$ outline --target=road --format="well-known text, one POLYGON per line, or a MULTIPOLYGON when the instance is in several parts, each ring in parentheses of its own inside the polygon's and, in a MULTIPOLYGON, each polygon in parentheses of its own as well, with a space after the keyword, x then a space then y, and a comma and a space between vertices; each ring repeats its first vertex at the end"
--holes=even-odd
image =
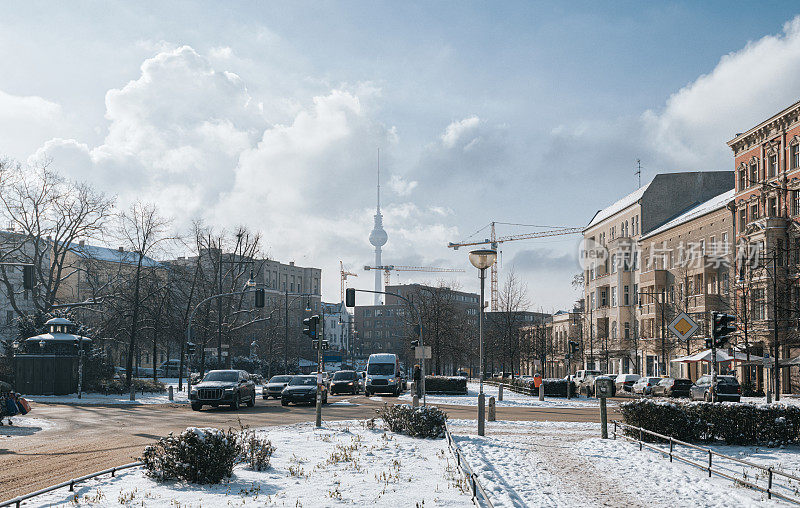
MULTIPOLYGON (((281 406, 279 401, 259 399, 254 408, 242 408, 238 413, 225 408, 211 409, 195 412, 184 404, 106 406, 96 405, 88 406, 36 403, 30 416, 45 419, 54 424, 53 428, 42 430, 26 436, 6 437, 0 430, 0 501, 86 474, 137 460, 145 446, 171 432, 179 432, 189 426, 222 428, 246 426, 261 427, 314 421, 315 407, 281 406)), ((589 406, 567 408, 497 407, 497 420, 546 421, 599 421, 599 408, 589 406)), ((330 402, 348 401, 353 404, 327 405, 323 409, 324 420, 366 419, 374 416, 384 402, 397 403, 397 398, 386 397, 342 396, 330 398, 330 402)), ((439 405, 451 419, 475 419, 476 407, 439 405)), ((612 419, 614 409, 609 407, 612 419)))

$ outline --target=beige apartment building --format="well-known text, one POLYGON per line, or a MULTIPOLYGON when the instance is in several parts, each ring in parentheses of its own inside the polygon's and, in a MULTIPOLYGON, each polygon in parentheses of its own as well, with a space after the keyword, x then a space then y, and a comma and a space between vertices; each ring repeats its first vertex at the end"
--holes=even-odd
POLYGON ((651 182, 604 209, 597 212, 583 232, 585 248, 583 252, 594 252, 592 256, 582 256, 586 308, 584 312, 584 344, 583 355, 586 368, 594 368, 610 373, 642 372, 643 365, 637 354, 638 339, 634 329, 639 321, 637 307, 641 272, 638 243, 642 237, 695 206, 731 189, 733 185, 733 173, 728 171, 657 174, 651 182))
POLYGON ((639 323, 637 327, 636 356, 641 362, 642 372, 649 376, 665 375, 695 379, 707 370, 707 363, 700 366, 672 362, 676 357, 690 354, 705 349, 705 339, 711 335, 711 311, 732 313, 731 284, 735 277, 733 237, 733 217, 731 209, 734 193, 732 189, 690 209, 672 220, 644 235, 640 238, 641 266, 639 278, 639 323), (689 341, 679 341, 666 327, 681 311, 687 314, 701 326, 689 341))
POLYGON ((580 355, 567 360, 566 356, 569 352, 569 341, 574 341, 580 344, 582 340, 582 309, 578 307, 570 311, 559 311, 554 314, 547 326, 551 339, 551 352, 545 368, 545 376, 562 378, 567 375, 569 366, 569 373, 574 374, 582 367, 580 355))

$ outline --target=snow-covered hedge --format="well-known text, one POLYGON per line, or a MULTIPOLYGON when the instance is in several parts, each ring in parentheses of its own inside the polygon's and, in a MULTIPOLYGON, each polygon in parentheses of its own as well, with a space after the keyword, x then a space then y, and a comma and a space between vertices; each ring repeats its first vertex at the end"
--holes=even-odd
POLYGON ((423 406, 415 408, 410 405, 385 405, 380 412, 380 416, 392 432, 404 434, 412 437, 431 438, 441 438, 445 436, 446 413, 434 406, 423 406))
POLYGON ((425 377, 425 385, 426 393, 431 394, 447 394, 460 395, 467 394, 467 379, 459 376, 455 377, 445 376, 429 376, 431 375, 425 377))
POLYGON ((194 483, 218 483, 224 478, 231 476, 234 465, 242 454, 243 449, 238 434, 231 430, 225 431, 214 428, 188 428, 176 437, 172 434, 162 438, 155 444, 145 448, 142 458, 147 475, 159 481, 170 480, 182 480, 194 483))
MULTIPOLYGON (((100 379, 86 386, 86 391, 108 394, 124 394, 129 393, 130 388, 126 386, 124 377, 118 378, 100 379)), ((164 393, 167 389, 166 385, 159 381, 157 382, 150 379, 131 378, 134 388, 137 393, 164 393)))
MULTIPOLYGON (((568 386, 571 391, 570 396, 576 396, 576 388, 574 383, 561 378, 545 378, 543 382, 545 389, 545 395, 552 397, 566 397, 568 386)), ((495 377, 490 380, 498 383, 523 389, 527 394, 535 396, 538 395, 538 391, 534 386, 534 381, 520 378, 505 378, 495 377)))
MULTIPOLYGON (((777 404, 758 404, 723 402, 718 403, 702 402, 673 402, 639 399, 621 404, 620 409, 625 423, 685 441, 710 441, 721 440, 728 444, 778 446, 782 444, 800 443, 800 407, 777 404)), ((628 434, 638 438, 638 432, 634 430, 625 430, 628 434)), ((657 441, 659 439, 645 435, 644 440, 657 441)))

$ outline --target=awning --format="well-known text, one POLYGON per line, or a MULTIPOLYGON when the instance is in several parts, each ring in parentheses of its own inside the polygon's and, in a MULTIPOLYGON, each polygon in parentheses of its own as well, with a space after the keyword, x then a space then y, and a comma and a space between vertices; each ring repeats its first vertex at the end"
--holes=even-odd
MULTIPOLYGON (((672 360, 672 362, 685 363, 691 363, 703 361, 708 362, 712 361, 712 349, 707 349, 687 356, 683 356, 672 360)), ((716 352, 716 361, 719 363, 723 363, 733 361, 747 361, 747 354, 739 351, 735 351, 731 354, 724 350, 718 349, 716 352)), ((764 358, 750 353, 750 361, 760 361, 764 358)))

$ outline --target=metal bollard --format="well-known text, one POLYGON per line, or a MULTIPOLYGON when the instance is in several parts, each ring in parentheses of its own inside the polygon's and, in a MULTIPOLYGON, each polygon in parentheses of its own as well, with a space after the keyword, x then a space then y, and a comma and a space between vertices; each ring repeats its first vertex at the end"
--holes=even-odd
POLYGON ((539 401, 544 401, 545 399, 544 387, 544 383, 543 380, 539 387, 539 401))
POLYGON ((171 384, 169 387, 169 401, 174 401, 174 396, 173 387, 171 384))
MULTIPOLYGON (((503 401, 503 390, 504 386, 501 382, 498 387, 498 401, 503 401)), ((490 404, 491 402, 491 397, 490 399, 490 404)))
POLYGON ((489 398, 488 409, 488 416, 487 420, 490 421, 496 421, 496 405, 494 396, 489 398))
POLYGON ((130 390, 130 401, 135 401, 135 388, 133 384, 134 383, 131 383, 130 390))
POLYGON ((485 406, 485 393, 479 393, 478 398, 478 436, 484 436, 485 432, 485 424, 484 420, 485 406))
POLYGON ((412 405, 415 409, 416 408, 419 406, 419 398, 415 393, 412 398, 412 405))

